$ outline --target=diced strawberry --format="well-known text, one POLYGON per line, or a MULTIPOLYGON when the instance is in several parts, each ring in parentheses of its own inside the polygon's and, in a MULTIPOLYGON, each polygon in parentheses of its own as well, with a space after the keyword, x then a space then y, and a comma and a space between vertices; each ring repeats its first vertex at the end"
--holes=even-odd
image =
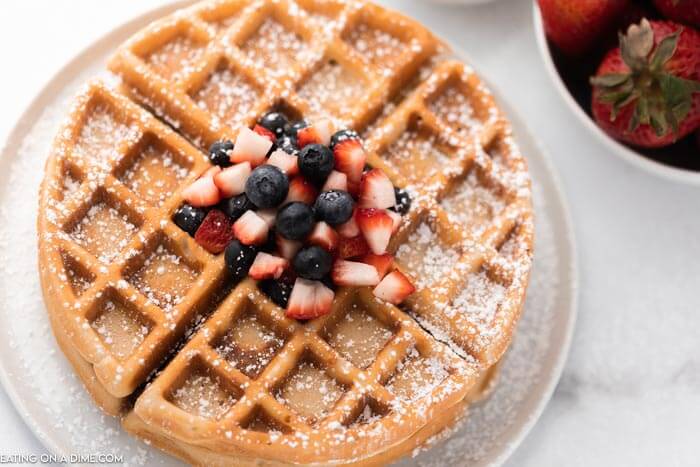
POLYGON ((395 206, 396 202, 394 187, 387 175, 381 169, 373 169, 363 174, 360 189, 359 204, 361 207, 378 208, 389 208, 395 206))
POLYGON ((211 178, 215 177, 216 175, 222 171, 222 167, 216 165, 211 167, 206 171, 202 174, 200 178, 210 177, 211 178))
POLYGON ((251 166, 249 162, 243 162, 227 168, 214 175, 214 183, 219 189, 223 197, 227 198, 241 194, 245 191, 245 184, 252 171, 251 166))
POLYGON ((219 190, 215 184, 212 177, 201 177, 183 190, 182 193, 183 198, 191 205, 195 207, 201 207, 212 206, 218 203, 221 198, 219 190))
POLYGON ((258 124, 256 124, 253 129, 254 132, 268 139, 272 142, 274 143, 276 141, 276 137, 274 133, 270 130, 258 124))
POLYGON ((380 282, 380 278, 378 272, 373 265, 357 262, 342 260, 336 260, 331 271, 331 276, 334 283, 340 286, 375 286, 380 282))
POLYGON ((336 144, 333 150, 336 170, 340 171, 346 174, 348 178, 348 182, 359 182, 362 176, 366 160, 366 154, 361 142, 355 139, 346 139, 336 144))
POLYGON ((388 254, 379 255, 371 254, 367 254, 358 259, 359 261, 374 266, 378 273, 380 278, 383 278, 391 269, 394 263, 394 259, 392 255, 388 254))
POLYGON ((314 125, 321 144, 327 146, 329 145, 332 136, 334 132, 334 126, 333 122, 329 119, 324 119, 317 121, 314 125))
POLYGON ((297 319, 313 319, 325 315, 331 311, 334 295, 333 291, 320 282, 297 278, 291 293, 285 314, 287 317, 297 319))
POLYGON ((352 258, 370 253, 370 248, 364 237, 361 234, 353 238, 345 238, 341 237, 339 243, 337 256, 342 259, 352 258))
POLYGON ((374 254, 384 254, 389 243, 393 228, 393 221, 385 209, 365 208, 358 208, 356 215, 356 220, 360 229, 370 248, 374 254))
POLYGON ((303 177, 297 176, 290 181, 288 195, 283 204, 285 204, 293 201, 297 201, 312 205, 313 205, 318 195, 317 188, 303 177))
POLYGON ((396 305, 400 304, 403 300, 413 293, 416 289, 406 276, 397 270, 385 276, 373 291, 374 295, 383 300, 396 305))
POLYGON ((307 239, 307 242, 311 244, 320 246, 329 252, 333 252, 337 249, 339 241, 339 237, 336 231, 324 222, 318 222, 307 239))
POLYGON ((398 213, 391 210, 386 210, 386 213, 392 218, 393 224, 392 230, 392 234, 399 230, 398 229, 401 225, 403 219, 401 215, 398 213))
POLYGON ((298 130, 297 133, 297 146, 301 151, 306 145, 313 144, 321 144, 321 139, 319 134, 314 126, 308 126, 298 130))
POLYGON ((333 170, 329 175, 321 191, 339 190, 344 191, 348 191, 347 175, 341 172, 333 170))
POLYGON ((302 243, 300 242, 287 239, 278 234, 276 236, 276 241, 277 249, 281 256, 289 260, 291 260, 302 247, 302 243))
POLYGON ((263 163, 269 150, 272 146, 272 142, 266 137, 261 135, 244 126, 239 132, 230 157, 232 163, 238 163, 248 161, 254 167, 263 163))
POLYGON ((256 214, 256 212, 248 210, 233 224, 233 232, 236 238, 242 243, 246 245, 261 245, 267 240, 269 228, 265 220, 256 214))
POLYGON ((230 218, 222 212, 216 209, 212 209, 207 214, 202 223, 197 230, 194 237, 195 241, 208 251, 214 254, 218 254, 222 252, 234 237, 232 231, 230 218))
POLYGON ((361 184, 359 181, 355 182, 348 180, 347 184, 348 186, 348 190, 347 190, 355 199, 359 198, 360 192, 360 188, 361 184))
POLYGON ((361 233, 358 225, 355 219, 355 214, 345 223, 338 226, 337 230, 340 235, 347 238, 352 238, 357 236, 361 233))
POLYGON ((275 166, 282 170, 286 175, 290 177, 298 174, 299 170, 297 162, 297 156, 292 155, 280 149, 274 151, 268 159, 267 164, 275 166))
POLYGON ((249 271, 249 276, 256 280, 271 279, 278 279, 282 274, 289 264, 286 259, 263 252, 259 252, 256 256, 254 261, 249 271))
POLYGON ((273 228, 276 222, 277 210, 273 208, 269 208, 271 209, 267 209, 256 211, 256 214, 265 221, 269 229, 273 228))

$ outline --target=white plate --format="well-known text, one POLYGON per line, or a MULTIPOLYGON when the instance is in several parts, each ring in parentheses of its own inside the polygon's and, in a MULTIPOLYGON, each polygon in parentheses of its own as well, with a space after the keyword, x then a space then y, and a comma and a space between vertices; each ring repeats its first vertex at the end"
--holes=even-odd
MULTIPOLYGON (((5 271, 0 289, 0 379, 20 414, 49 451, 59 455, 97 453, 122 455, 127 465, 173 465, 173 459, 129 436, 121 430, 117 420, 103 415, 91 400, 58 348, 51 333, 42 300, 36 261, 36 211, 38 191, 49 146, 72 97, 85 80, 102 72, 107 56, 124 40, 153 19, 168 14, 183 2, 153 10, 116 29, 81 53, 50 81, 17 123, 0 158, 0 263, 5 271)), ((534 196, 536 208, 536 254, 526 308, 515 341, 504 362, 499 384, 491 398, 471 410, 469 419, 448 440, 438 441, 433 449, 403 461, 400 465, 463 465, 466 459, 473 465, 501 465, 518 445, 541 414, 558 380, 566 358, 576 314, 577 290, 576 256, 569 214, 553 168, 526 128, 522 119, 504 104, 513 124, 519 144, 527 156, 534 181, 534 196)))
POLYGON ((678 168, 658 162, 638 153, 610 137, 601 129, 595 123, 570 94, 558 72, 552 58, 547 41, 539 8, 536 2, 533 2, 533 16, 534 28, 540 54, 546 70, 559 94, 579 120, 609 151, 622 159, 655 175, 674 181, 696 186, 700 186, 700 172, 678 168))

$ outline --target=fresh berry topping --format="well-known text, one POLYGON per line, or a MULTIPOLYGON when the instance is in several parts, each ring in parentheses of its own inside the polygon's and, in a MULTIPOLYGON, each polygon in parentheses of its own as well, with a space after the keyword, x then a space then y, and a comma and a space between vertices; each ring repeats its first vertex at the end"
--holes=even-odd
POLYGON ((254 132, 266 138, 275 144, 276 140, 276 134, 266 128, 258 124, 256 124, 253 129, 254 132))
POLYGON ((309 246, 301 249, 295 256, 293 260, 294 269, 298 276, 307 279, 319 280, 329 273, 332 265, 332 256, 325 250, 318 246, 309 246))
POLYGON ((356 219, 358 225, 372 252, 377 255, 384 254, 389 243, 393 229, 393 219, 388 215, 386 210, 373 208, 361 208, 357 210, 356 219))
POLYGON ((297 241, 287 239, 277 233, 276 238, 276 244, 277 250, 283 258, 290 260, 293 258, 302 246, 302 243, 297 241))
POLYGON ((315 126, 308 126, 298 130, 296 138, 297 138, 297 145, 301 150, 308 145, 313 144, 321 144, 321 140, 320 136, 317 131, 315 126))
POLYGON ((363 174, 360 189, 359 205, 363 207, 372 208, 389 208, 395 206, 396 202, 394 187, 392 183, 385 173, 379 169, 373 169, 363 174))
POLYGON ((195 207, 201 207, 212 206, 218 203, 220 199, 220 193, 211 176, 203 176, 184 189, 182 193, 183 198, 191 205, 195 207))
POLYGON ((325 222, 318 222, 307 239, 307 243, 319 246, 332 253, 337 249, 339 238, 338 233, 325 222))
POLYGON ((318 191, 315 186, 303 177, 297 176, 292 179, 290 183, 288 195, 285 201, 287 203, 296 201, 305 203, 310 205, 314 203, 318 195, 318 191))
POLYGON ((347 175, 341 172, 335 170, 331 172, 322 188, 322 191, 338 190, 343 191, 348 191, 347 179, 347 175))
POLYGON ((269 279, 278 279, 282 274, 289 264, 286 259, 263 252, 258 252, 252 265, 249 271, 249 275, 254 279, 258 280, 269 279))
POLYGON ((239 132, 230 158, 231 162, 236 163, 248 161, 254 167, 264 163, 266 157, 273 143, 266 137, 260 135, 247 127, 243 127, 239 132))
POLYGON ((283 135, 285 131, 285 129, 288 125, 288 121, 285 115, 279 112, 271 111, 273 112, 269 112, 262 117, 259 122, 259 126, 263 127, 273 134, 275 137, 279 137, 283 135))
POLYGON ((233 238, 233 233, 231 229, 231 221, 227 215, 216 209, 212 209, 206 216, 196 232, 194 237, 196 242, 211 253, 216 254, 221 253, 233 238))
POLYGON ((227 167, 231 165, 230 158, 230 154, 234 147, 233 143, 229 140, 223 140, 221 141, 217 141, 212 144, 209 149, 209 158, 212 163, 223 168, 227 167))
POLYGON ((287 153, 292 155, 296 155, 299 153, 299 149, 297 146, 297 142, 296 137, 292 137, 285 134, 280 138, 278 139, 276 144, 277 148, 287 153))
POLYGON ((257 210, 257 215, 264 220, 268 227, 270 229, 274 228, 276 222, 277 210, 272 208, 271 209, 257 210))
POLYGON ((394 188, 396 203, 393 209, 400 214, 403 215, 407 214, 410 209, 411 205, 411 199, 409 194, 406 190, 395 187, 394 188))
POLYGON ((334 283, 339 286, 374 286, 380 283, 380 279, 378 272, 373 265, 357 262, 342 260, 338 260, 334 263, 331 275, 334 283))
POLYGON ((246 245, 262 245, 267 241, 269 228, 265 221, 253 211, 246 211, 233 225, 233 232, 236 238, 246 245))
POLYGON ((393 256, 388 254, 380 255, 371 254, 367 254, 359 258, 360 262, 372 265, 378 273, 380 278, 382 278, 390 271, 393 266, 394 262, 393 256))
POLYGON ((397 305, 414 292, 415 288, 406 276, 397 270, 392 272, 383 278, 373 291, 374 295, 383 300, 397 305))
POLYGON ((344 259, 358 257, 370 253, 370 248, 366 240, 361 234, 353 238, 340 238, 338 250, 338 257, 344 259))
POLYGON ((334 167, 334 157, 332 152, 325 146, 318 144, 309 144, 302 149, 299 155, 298 162, 300 173, 307 179, 318 186, 320 186, 324 183, 334 167))
POLYGON ((246 182, 250 175, 252 170, 249 162, 243 162, 230 167, 229 167, 216 174, 213 179, 215 184, 219 189, 222 196, 226 198, 238 195, 244 192, 246 182))
POLYGON ((366 154, 360 141, 355 139, 346 139, 337 143, 333 149, 333 155, 335 159, 335 169, 346 174, 349 182, 359 182, 362 176, 366 159, 366 154))
POLYGON ((249 199, 259 208, 263 209, 278 206, 287 196, 289 188, 289 182, 287 176, 278 168, 267 164, 256 168, 252 172, 246 183, 245 191, 249 199))
POLYGON ((334 149, 337 144, 348 139, 353 140, 360 141, 360 137, 356 131, 349 129, 344 129, 334 133, 331 137, 330 142, 330 148, 334 149))
POLYGON ((228 245, 225 249, 224 257, 228 269, 233 278, 237 281, 243 278, 247 275, 250 268, 253 263, 257 253, 257 249, 253 246, 248 246, 243 244, 239 241, 234 239, 228 245))
POLYGON ((294 202, 284 205, 279 211, 276 218, 276 231, 284 237, 290 240, 301 240, 307 236, 312 231, 314 224, 314 217, 312 209, 306 204, 301 202, 294 202))
POLYGON ((300 130, 309 126, 307 122, 304 120, 299 120, 289 125, 285 131, 285 134, 291 137, 296 138, 299 130, 300 130))
POLYGON ((334 297, 334 292, 322 283, 317 281, 306 280, 302 278, 298 278, 295 283, 290 296, 285 314, 287 317, 297 319, 313 319, 325 315, 331 311, 332 304, 334 297))
POLYGON ((317 199, 314 206, 317 218, 333 226, 343 224, 351 218, 353 213, 354 202, 350 194, 344 191, 332 190, 321 193, 317 199))
POLYGON ((347 222, 336 227, 336 229, 340 235, 346 238, 352 238, 357 236, 361 234, 359 227, 356 222, 354 214, 347 222))
POLYGON ((286 308, 292 289, 292 285, 282 281, 274 280, 264 280, 258 283, 259 289, 268 296, 270 297, 275 304, 282 308, 286 308))
POLYGON ((392 226, 392 234, 397 232, 402 222, 402 217, 399 213, 389 210, 385 210, 386 214, 391 218, 393 223, 392 226))
POLYGON ((173 216, 173 220, 178 227, 192 236, 193 236, 204 219, 206 215, 206 210, 192 206, 188 204, 185 204, 178 209, 173 216))
POLYGON ((245 193, 240 193, 242 194, 222 200, 218 205, 217 208, 229 216, 234 221, 241 217, 247 210, 255 210, 256 208, 248 198, 245 193))
POLYGON ((285 173, 289 178, 299 173, 297 162, 297 156, 288 153, 278 149, 273 152, 268 159, 267 164, 277 167, 285 173))

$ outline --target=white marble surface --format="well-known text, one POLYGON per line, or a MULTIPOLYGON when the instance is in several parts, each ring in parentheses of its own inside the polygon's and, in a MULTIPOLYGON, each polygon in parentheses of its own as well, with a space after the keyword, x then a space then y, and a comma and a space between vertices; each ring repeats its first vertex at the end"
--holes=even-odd
MULTIPOLYGON (((700 228, 699 189, 677 185, 642 172, 613 157, 587 133, 555 93, 538 57, 531 21, 531 3, 524 0, 504 0, 476 7, 440 6, 428 2, 382 1, 420 20, 468 53, 476 66, 531 123, 531 129, 545 145, 561 175, 571 205, 580 256, 581 290, 579 319, 570 357, 556 394, 539 422, 508 464, 513 466, 586 465, 699 465, 697 442, 700 429, 700 298, 697 289, 700 272, 700 228)), ((0 100, 0 142, 4 140, 20 113, 42 86, 63 63, 110 28, 165 0, 3 0, 0 4, 0 56, 4 62, 0 100)), ((17 415, 6 396, 0 392, 0 455, 46 452, 17 415)))

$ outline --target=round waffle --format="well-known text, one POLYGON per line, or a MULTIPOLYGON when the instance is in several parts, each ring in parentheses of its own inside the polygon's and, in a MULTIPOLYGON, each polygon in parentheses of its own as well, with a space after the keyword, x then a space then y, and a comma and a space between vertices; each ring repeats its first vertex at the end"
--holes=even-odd
POLYGON ((125 43, 109 63, 121 80, 117 86, 92 81, 78 97, 66 123, 57 136, 46 167, 39 210, 39 260, 44 297, 57 341, 97 403, 109 414, 123 416, 125 429, 190 462, 209 465, 383 464, 405 454, 454 422, 488 379, 509 344, 524 301, 532 257, 532 208, 526 163, 513 142, 510 127, 485 86, 468 66, 452 58, 447 47, 420 25, 396 13, 368 3, 329 0, 267 1, 230 0, 199 3, 152 24, 125 43), (337 126, 354 128, 364 136, 369 165, 382 169, 395 184, 411 193, 412 207, 390 246, 398 267, 419 289, 399 308, 376 299, 369 288, 339 288, 330 314, 305 323, 289 319, 250 279, 232 284, 221 255, 211 255, 171 221, 182 200, 181 191, 210 167, 205 148, 218 139, 230 139, 273 108, 293 118, 331 118, 337 126))

